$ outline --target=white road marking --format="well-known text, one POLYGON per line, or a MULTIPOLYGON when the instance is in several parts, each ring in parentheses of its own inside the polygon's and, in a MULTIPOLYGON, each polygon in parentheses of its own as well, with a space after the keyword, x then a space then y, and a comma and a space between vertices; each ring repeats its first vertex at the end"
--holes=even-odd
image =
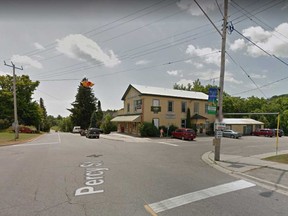
POLYGON ((165 142, 158 142, 158 143, 172 146, 180 146, 178 145, 165 142))
POLYGON ((13 145, 10 147, 15 147, 30 146, 35 146, 48 145, 52 145, 59 144, 59 142, 52 142, 48 143, 38 143, 24 144, 13 145))
POLYGON ((216 196, 227 193, 247 188, 255 186, 255 184, 248 182, 244 180, 238 180, 240 181, 236 181, 229 183, 213 187, 198 191, 182 195, 172 198, 158 202, 147 205, 155 212, 153 213, 158 213, 187 204, 201 200, 216 196))
POLYGON ((59 132, 58 133, 58 139, 59 145, 61 142, 61 138, 59 132))

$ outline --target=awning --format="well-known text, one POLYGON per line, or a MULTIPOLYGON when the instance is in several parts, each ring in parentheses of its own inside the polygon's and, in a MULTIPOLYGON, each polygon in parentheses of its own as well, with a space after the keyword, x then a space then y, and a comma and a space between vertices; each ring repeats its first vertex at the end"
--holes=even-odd
POLYGON ((112 119, 111 121, 114 122, 141 122, 141 116, 139 115, 131 115, 127 116, 118 116, 112 119))
POLYGON ((198 114, 196 114, 192 116, 191 119, 192 120, 198 120, 203 119, 201 120, 206 120, 207 118, 198 114))

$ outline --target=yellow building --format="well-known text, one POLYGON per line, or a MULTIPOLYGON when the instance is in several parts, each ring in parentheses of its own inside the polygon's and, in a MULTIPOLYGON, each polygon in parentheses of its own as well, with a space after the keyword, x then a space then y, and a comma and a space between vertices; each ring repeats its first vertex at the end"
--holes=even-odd
POLYGON ((156 127, 163 126, 168 127, 172 125, 179 127, 186 127, 186 117, 188 108, 190 109, 191 119, 191 123, 196 125, 198 133, 204 133, 209 127, 210 123, 213 123, 215 119, 215 115, 208 115, 208 95, 201 92, 197 92, 180 90, 152 87, 130 84, 124 94, 122 98, 124 102, 124 107, 119 115, 111 120, 118 123, 118 132, 121 132, 129 134, 139 135, 139 125, 144 122, 153 122, 156 127))

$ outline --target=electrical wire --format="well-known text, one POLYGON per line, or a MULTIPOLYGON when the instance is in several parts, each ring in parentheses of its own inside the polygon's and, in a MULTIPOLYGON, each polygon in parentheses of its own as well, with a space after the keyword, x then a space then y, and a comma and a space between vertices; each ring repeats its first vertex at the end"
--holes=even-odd
POLYGON ((238 63, 236 61, 226 50, 226 53, 233 62, 233 63, 239 67, 246 75, 256 87, 264 96, 267 100, 267 97, 264 92, 263 92, 252 78, 244 68, 238 63))
MULTIPOLYGON (((102 77, 109 76, 117 74, 124 73, 132 71, 138 71, 150 69, 163 66, 174 64, 181 62, 182 62, 193 59, 193 58, 202 57, 209 55, 211 55, 221 52, 219 51, 214 51, 216 52, 207 53, 199 56, 182 59, 159 64, 146 67, 141 68, 137 67, 132 68, 123 70, 110 73, 102 74, 103 75, 99 74, 94 76, 90 76, 89 79, 92 79, 98 77, 102 77)), ((47 81, 58 81, 79 80, 79 78, 75 78, 71 79, 46 79, 40 80, 42 79, 38 80, 42 82, 47 81)))
POLYGON ((245 36, 236 29, 234 28, 233 30, 237 32, 237 33, 243 37, 255 46, 261 50, 269 56, 273 57, 285 65, 288 66, 288 63, 287 63, 278 57, 274 55, 271 54, 262 48, 254 42, 247 37, 245 36))

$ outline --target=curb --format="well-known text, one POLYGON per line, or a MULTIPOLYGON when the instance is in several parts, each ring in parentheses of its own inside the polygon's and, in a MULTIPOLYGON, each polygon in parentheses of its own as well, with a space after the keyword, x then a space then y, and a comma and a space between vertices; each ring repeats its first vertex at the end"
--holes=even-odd
POLYGON ((213 152, 211 151, 203 154, 201 158, 204 162, 216 169, 222 172, 230 175, 236 178, 238 178, 246 180, 251 181, 257 185, 263 187, 272 191, 275 191, 285 195, 288 195, 288 187, 283 185, 267 181, 267 180, 262 179, 246 174, 241 172, 237 172, 232 170, 230 170, 218 164, 213 160, 212 160, 210 156, 213 152))

